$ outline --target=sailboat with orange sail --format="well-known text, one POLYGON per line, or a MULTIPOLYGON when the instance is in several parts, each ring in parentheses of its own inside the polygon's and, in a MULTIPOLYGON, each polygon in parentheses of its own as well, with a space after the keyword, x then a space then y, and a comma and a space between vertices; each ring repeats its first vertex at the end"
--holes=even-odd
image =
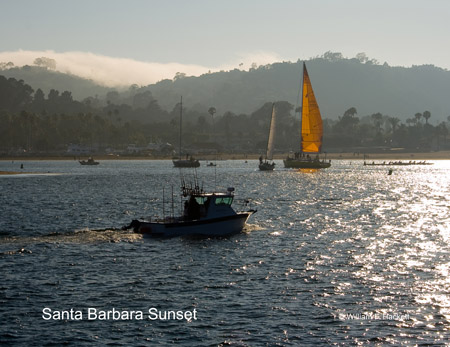
POLYGON ((316 169, 327 168, 331 166, 331 161, 327 161, 318 157, 322 149, 323 127, 320 111, 311 83, 305 63, 303 64, 302 106, 301 111, 301 145, 300 152, 296 152, 293 158, 288 156, 284 161, 285 168, 312 169, 316 169))

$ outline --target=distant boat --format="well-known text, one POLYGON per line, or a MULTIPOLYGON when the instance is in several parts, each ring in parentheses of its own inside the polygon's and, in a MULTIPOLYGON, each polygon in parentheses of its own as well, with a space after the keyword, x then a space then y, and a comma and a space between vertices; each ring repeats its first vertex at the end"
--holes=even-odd
POLYGON ((390 161, 388 162, 384 161, 380 163, 380 162, 365 163, 367 162, 365 160, 363 164, 365 166, 401 166, 420 165, 433 165, 433 163, 431 163, 424 161, 410 161, 406 162, 400 161, 390 161))
POLYGON ((322 147, 323 129, 322 120, 318 104, 315 97, 305 63, 303 65, 302 105, 301 110, 301 136, 300 140, 301 144, 300 152, 295 153, 294 158, 288 156, 284 161, 284 166, 287 168, 297 168, 316 169, 327 168, 331 166, 331 161, 320 160, 319 157, 322 147))
POLYGON ((259 159, 259 169, 262 171, 271 171, 275 168, 275 163, 273 161, 273 157, 274 139, 276 127, 276 116, 275 103, 273 103, 272 106, 272 111, 270 124, 269 131, 268 142, 266 154, 266 158, 263 160, 262 155, 259 159))
POLYGON ((227 193, 216 192, 208 193, 203 191, 197 186, 193 188, 182 187, 183 197, 186 198, 184 205, 184 212, 182 216, 150 220, 134 220, 127 226, 122 229, 133 229, 135 233, 140 233, 145 236, 156 237, 195 236, 206 237, 222 237, 242 232, 247 220, 256 210, 251 209, 246 211, 236 212, 231 206, 234 199, 234 188, 228 188, 227 193))
POLYGON ((94 160, 92 157, 89 157, 87 161, 83 160, 82 160, 78 162, 82 165, 99 165, 99 162, 94 160))
POLYGON ((179 158, 177 159, 173 159, 174 168, 175 167, 183 168, 187 168, 191 167, 195 168, 200 166, 200 162, 192 157, 193 156, 186 155, 186 159, 182 159, 182 98, 181 96, 180 107, 180 123, 179 144, 179 158))
POLYGON ((195 168, 200 166, 200 164, 198 160, 193 158, 194 157, 190 157, 186 159, 179 159, 173 160, 174 167, 183 168, 195 168))

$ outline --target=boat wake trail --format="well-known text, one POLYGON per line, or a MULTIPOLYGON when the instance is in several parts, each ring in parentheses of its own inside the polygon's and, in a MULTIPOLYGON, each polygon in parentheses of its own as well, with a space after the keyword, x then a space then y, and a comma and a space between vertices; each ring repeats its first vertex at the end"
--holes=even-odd
POLYGON ((248 233, 255 231, 263 230, 266 228, 259 226, 261 225, 253 224, 247 222, 244 227, 243 232, 248 233))
POLYGON ((85 229, 77 230, 70 232, 55 232, 39 236, 15 236, 0 238, 0 245, 18 245, 20 250, 26 246, 43 243, 60 244, 58 243, 69 244, 109 243, 130 242, 135 242, 141 240, 142 236, 130 231, 125 231, 120 228, 113 228, 91 229, 87 228, 85 229))

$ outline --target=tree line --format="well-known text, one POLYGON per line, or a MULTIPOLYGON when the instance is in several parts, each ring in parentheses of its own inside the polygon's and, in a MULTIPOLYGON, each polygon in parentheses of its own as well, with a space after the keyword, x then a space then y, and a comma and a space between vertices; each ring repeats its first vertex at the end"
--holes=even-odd
MULTIPOLYGON (((108 93, 106 105, 95 96, 79 101, 74 100, 70 91, 59 92, 53 88, 46 96, 41 89, 35 90, 21 80, 0 76, 0 152, 4 155, 16 153, 64 153, 71 143, 96 148, 101 152, 108 148, 122 150, 131 144, 144 148, 150 143, 171 143, 174 151, 178 149, 180 129, 180 115, 182 115, 183 147, 185 151, 200 151, 211 150, 238 153, 263 153, 266 147, 272 106, 272 102, 267 102, 250 114, 238 114, 228 111, 218 115, 210 109, 198 110, 184 106, 181 113, 181 103, 176 103, 170 111, 163 110, 150 91, 144 88, 131 88, 126 103, 113 92, 108 93)), ((432 113, 428 111, 418 112, 403 124, 399 118, 379 113, 359 117, 355 107, 351 107, 335 120, 324 119, 324 151, 353 150, 368 148, 403 148, 414 151, 429 151, 449 148, 448 122, 443 122, 435 126, 428 123, 432 113)), ((300 129, 299 110, 287 101, 277 101, 276 105, 277 117, 276 152, 297 151, 299 147, 300 129)))

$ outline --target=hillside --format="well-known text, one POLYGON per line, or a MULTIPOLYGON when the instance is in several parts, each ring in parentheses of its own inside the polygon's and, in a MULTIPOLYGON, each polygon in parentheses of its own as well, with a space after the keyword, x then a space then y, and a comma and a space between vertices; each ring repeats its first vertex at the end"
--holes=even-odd
MULTIPOLYGON (((450 113, 450 99, 447 94, 450 89, 450 72, 433 66, 419 66, 410 68, 392 67, 386 65, 363 64, 355 59, 342 59, 333 62, 320 58, 305 62, 324 118, 336 119, 351 107, 355 107, 361 117, 377 113, 398 117, 402 120, 413 117, 416 112, 430 111, 432 115, 431 122, 445 121, 450 113)), ((292 63, 284 62, 261 67, 248 71, 233 71, 208 74, 197 77, 181 77, 173 81, 167 80, 149 86, 153 95, 163 108, 170 108, 182 94, 187 104, 205 108, 214 105, 220 114, 226 111, 237 113, 249 113, 258 108, 266 102, 282 100, 298 106, 297 96, 300 92, 300 86, 303 62, 292 63)))
POLYGON ((25 66, 20 68, 16 67, 13 68, 0 70, 0 74, 8 78, 12 77, 18 80, 22 80, 29 85, 35 90, 40 89, 47 95, 52 88, 61 92, 66 91, 70 91, 74 99, 81 101, 85 98, 97 95, 102 98, 109 91, 113 89, 111 88, 101 86, 92 81, 73 75, 50 70, 44 67, 32 66, 25 66))
MULTIPOLYGON (((322 113, 323 118, 336 119, 351 107, 355 107, 360 117, 377 113, 397 117, 403 121, 414 116, 418 112, 431 111, 430 123, 436 124, 447 119, 450 114, 450 99, 447 94, 450 89, 450 72, 432 65, 416 66, 409 68, 380 65, 368 60, 363 63, 356 59, 337 58, 333 55, 305 61, 307 66, 322 113)), ((249 114, 258 109, 267 102, 286 101, 297 106, 303 61, 277 63, 244 71, 238 69, 206 74, 196 77, 185 76, 181 71, 173 80, 164 80, 145 87, 141 90, 149 90, 154 98, 164 110, 171 111, 182 95, 187 108, 198 111, 204 111, 214 106, 219 116, 229 111, 238 114, 249 114)), ((108 92, 113 89, 97 85, 92 81, 34 66, 1 70, 0 75, 23 80, 34 89, 41 88, 47 95, 50 89, 71 91, 74 99, 79 100, 97 95, 101 99, 105 99, 108 92)), ((121 103, 129 102, 129 91, 124 91, 118 99, 121 103)))

